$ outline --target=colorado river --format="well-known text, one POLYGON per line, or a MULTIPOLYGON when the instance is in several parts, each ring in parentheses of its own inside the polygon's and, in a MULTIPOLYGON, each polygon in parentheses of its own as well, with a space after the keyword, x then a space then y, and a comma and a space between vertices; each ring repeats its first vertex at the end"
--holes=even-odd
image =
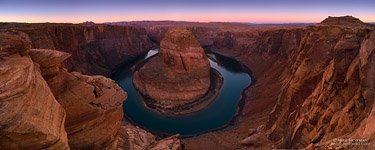
MULTIPOLYGON (((179 116, 165 116, 155 111, 149 109, 142 103, 141 96, 133 86, 132 81, 132 75, 131 66, 124 67, 114 74, 112 77, 119 85, 123 89, 127 92, 128 96, 127 100, 125 101, 123 105, 125 116, 135 124, 153 133, 166 134, 174 134, 178 133, 182 136, 194 136, 223 127, 229 123, 236 114, 239 109, 238 104, 240 100, 242 91, 251 84, 251 79, 248 73, 243 70, 238 62, 229 58, 212 54, 206 54, 210 56, 210 63, 211 67, 219 71, 224 78, 224 82, 220 93, 214 102, 213 102, 207 107, 202 110, 187 115, 179 116)), ((158 53, 154 50, 150 50, 144 59, 136 61, 139 62, 158 53)))

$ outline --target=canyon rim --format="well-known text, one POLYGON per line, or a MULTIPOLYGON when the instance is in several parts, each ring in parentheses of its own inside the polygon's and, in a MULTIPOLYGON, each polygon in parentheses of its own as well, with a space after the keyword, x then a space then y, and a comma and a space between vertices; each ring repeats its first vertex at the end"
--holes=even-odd
MULTIPOLYGON (((287 5, 271 0, 269 10, 258 17, 249 14, 258 13, 254 7, 259 5, 266 11, 263 1, 251 3, 235 0, 238 4, 226 2, 209 3, 205 0, 198 4, 208 8, 202 11, 195 1, 188 2, 162 1, 157 4, 153 2, 138 2, 126 3, 114 0, 110 3, 98 2, 79 8, 69 2, 50 2, 36 0, 32 7, 19 7, 30 13, 27 20, 20 9, 4 8, 17 2, 0 2, 0 13, 5 12, 0 19, 0 149, 57 149, 164 150, 291 149, 375 149, 375 26, 367 6, 343 2, 340 8, 328 3, 332 10, 320 9, 325 18, 316 19, 318 14, 312 15, 309 8, 321 7, 321 0, 314 4, 306 2, 289 5, 296 10, 276 14, 280 9, 271 4, 287 5), (133 15, 134 20, 145 20, 143 14, 151 15, 150 20, 164 20, 155 18, 166 16, 166 21, 123 21, 102 15, 123 11, 133 15), (360 16, 328 16, 331 11, 342 15, 342 7, 361 9, 363 14, 353 13, 360 16), (76 18, 90 18, 94 20, 81 23, 67 17, 77 12, 76 18), (307 15, 304 19, 291 16, 283 18, 287 13, 307 15), (105 8, 106 12, 94 13, 91 8, 105 8), (258 23, 251 23, 240 20, 252 17, 258 23), (88 16, 83 15, 83 11, 93 12, 88 16), (49 15, 43 14, 44 10, 52 11, 49 15), (75 22, 71 23, 56 23, 52 22, 75 22), (287 21, 288 17, 296 20, 287 21), (189 21, 172 21, 185 19, 189 21)), ((363 2, 371 6, 374 2, 363 2)), ((76 4, 86 4, 80 0, 76 4)))

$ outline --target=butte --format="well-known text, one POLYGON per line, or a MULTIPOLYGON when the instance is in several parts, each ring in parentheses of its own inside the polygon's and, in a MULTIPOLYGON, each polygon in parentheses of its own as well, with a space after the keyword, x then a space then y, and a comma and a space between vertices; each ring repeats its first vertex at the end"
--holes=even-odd
POLYGON ((205 106, 216 97, 223 80, 220 74, 214 69, 210 68, 209 60, 200 44, 194 36, 189 30, 181 28, 176 28, 168 30, 160 44, 159 54, 144 61, 135 69, 133 77, 133 83, 135 87, 143 96, 148 107, 158 110, 160 112, 167 112, 171 114, 181 114, 198 110, 205 106))

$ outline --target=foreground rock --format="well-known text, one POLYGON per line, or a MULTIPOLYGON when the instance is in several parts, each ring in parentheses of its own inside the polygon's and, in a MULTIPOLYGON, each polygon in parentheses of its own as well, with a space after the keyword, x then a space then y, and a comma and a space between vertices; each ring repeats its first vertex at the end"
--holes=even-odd
POLYGON ((63 106, 66 111, 66 130, 68 134, 69 144, 71 148, 86 148, 97 149, 115 147, 115 139, 120 128, 120 124, 123 117, 122 103, 126 98, 126 93, 122 91, 115 82, 102 76, 89 76, 83 75, 77 72, 69 73, 60 65, 69 55, 67 53, 44 49, 33 49, 29 52, 35 62, 40 64, 43 75, 59 103, 63 106))
POLYGON ((150 133, 144 130, 134 126, 130 125, 125 125, 127 126, 122 126, 120 132, 120 137, 118 141, 119 145, 118 144, 118 149, 129 150, 181 150, 182 148, 181 142, 179 138, 179 135, 175 135, 164 139, 158 140, 156 140, 156 137, 150 133))
POLYGON ((67 137, 64 126, 65 120, 65 112, 62 106, 56 100, 48 85, 43 78, 38 67, 30 58, 26 53, 30 46, 30 41, 28 41, 25 35, 19 32, 11 31, 0 31, 0 38, 0 111, 0 145, 1 149, 69 149, 67 137))

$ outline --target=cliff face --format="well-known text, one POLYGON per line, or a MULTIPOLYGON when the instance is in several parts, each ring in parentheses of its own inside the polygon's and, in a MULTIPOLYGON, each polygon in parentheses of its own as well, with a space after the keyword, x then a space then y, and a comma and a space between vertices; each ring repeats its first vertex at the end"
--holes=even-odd
POLYGON ((362 51, 373 51, 373 48, 367 49, 360 49, 360 45, 368 32, 366 29, 361 29, 330 26, 321 26, 317 25, 308 29, 297 51, 292 53, 288 59, 291 68, 287 73, 282 75, 284 78, 280 81, 284 83, 276 105, 270 116, 267 126, 270 130, 270 138, 274 140, 281 140, 279 143, 285 147, 304 147, 311 143, 315 143, 332 139, 347 134, 351 133, 368 114, 369 110, 372 106, 373 95, 373 91, 369 92, 370 87, 366 87, 367 81, 363 79, 369 77, 368 70, 365 70, 361 64, 366 65, 368 60, 361 59, 361 57, 370 58, 371 52, 365 56, 361 56, 362 51))
POLYGON ((42 49, 54 49, 70 53, 72 55, 65 63, 68 70, 81 72, 90 75, 103 75, 108 76, 113 71, 121 65, 145 53, 153 47, 153 43, 149 39, 144 29, 139 27, 125 26, 92 25, 88 26, 83 25, 61 24, 47 24, 21 25, 23 24, 12 27, 16 29, 24 32, 28 34, 32 42, 32 47, 42 49))
MULTIPOLYGON (((215 52, 237 59, 250 69, 256 82, 244 92, 245 100, 238 124, 233 128, 223 131, 209 133, 196 138, 183 140, 187 149, 220 148, 232 149, 236 147, 247 149, 248 144, 257 147, 271 148, 272 144, 282 148, 303 148, 307 146, 326 149, 334 138, 363 138, 373 143, 375 135, 374 122, 375 105, 373 105, 374 96, 375 36, 374 27, 363 23, 352 17, 337 18, 331 17, 319 24, 306 27, 269 27, 239 26, 223 27, 219 24, 209 25, 189 25, 188 27, 196 37, 202 46, 215 52)), ((75 70, 90 74, 100 74, 107 75, 121 63, 148 50, 152 46, 152 42, 159 43, 170 26, 146 26, 146 30, 136 27, 118 27, 99 25, 84 26, 80 25, 37 24, 31 25, 24 24, 10 27, 26 32, 27 34, 11 31, 1 32, 0 47, 0 104, 1 109, 0 130, 0 147, 9 149, 20 148, 68 148, 68 144, 74 148, 110 148, 115 146, 118 134, 121 148, 136 147, 154 147, 152 136, 137 129, 120 127, 119 125, 122 114, 120 106, 125 96, 112 81, 100 76, 87 76, 67 71, 60 63, 70 55, 46 50, 30 50, 30 43, 35 48, 48 48, 62 50, 72 54, 65 64, 70 70, 75 70)), ((178 145, 179 141, 173 138, 165 141, 166 145, 178 145)))
POLYGON ((30 41, 28 41, 27 36, 22 33, 14 31, 1 31, 0 34, 0 114, 0 147, 3 149, 41 149, 45 148, 56 149, 69 149, 65 127, 65 118, 66 114, 62 106, 56 100, 48 85, 42 76, 38 65, 33 62, 26 52, 30 47, 30 41))
POLYGON ((40 149, 44 148, 59 149, 72 149, 88 148, 92 149, 115 148, 117 145, 118 134, 123 116, 122 102, 126 99, 126 94, 114 81, 102 76, 91 76, 83 75, 77 72, 70 73, 61 65, 64 60, 71 56, 68 53, 45 49, 33 49, 29 50, 31 46, 27 34, 17 31, 8 30, 0 33, 2 38, 0 42, 1 49, 0 58, 1 80, 1 95, 0 97, 2 117, 0 120, 1 129, 0 146, 5 149, 40 149))
MULTIPOLYGON (((264 128, 264 133, 277 146, 283 148, 303 148, 311 144, 330 141, 338 137, 347 138, 351 137, 364 138, 370 140, 374 138, 372 130, 368 128, 372 122, 368 120, 373 109, 374 91, 374 78, 373 74, 374 52, 373 42, 374 27, 363 23, 356 27, 351 24, 359 24, 350 20, 357 20, 345 18, 330 18, 322 23, 304 28, 268 30, 257 34, 250 34, 246 35, 233 32, 222 33, 214 42, 212 49, 217 52, 236 57, 252 70, 253 75, 257 81, 253 87, 246 91, 248 95, 253 94, 249 100, 255 100, 244 107, 243 114, 246 123, 246 116, 252 119, 251 113, 258 113, 263 111, 254 111, 250 105, 254 104, 269 110, 266 104, 275 105, 268 118, 264 128), (245 40, 252 45, 240 44, 245 40), (261 98, 264 102, 255 102, 261 98), (341 20, 336 23, 330 20, 341 20), (253 37, 258 37, 255 41, 253 37)), ((242 124, 247 124, 241 122, 237 131, 241 131, 242 124)))
POLYGON ((91 76, 83 75, 77 72, 70 73, 60 66, 58 60, 65 60, 69 54, 52 50, 42 49, 32 49, 29 52, 33 60, 41 66, 42 74, 45 80, 46 80, 57 100, 66 111, 65 128, 68 135, 69 145, 72 148, 92 148, 97 149, 116 146, 114 142, 120 127, 123 116, 122 102, 126 99, 126 95, 115 82, 102 76, 91 76))

